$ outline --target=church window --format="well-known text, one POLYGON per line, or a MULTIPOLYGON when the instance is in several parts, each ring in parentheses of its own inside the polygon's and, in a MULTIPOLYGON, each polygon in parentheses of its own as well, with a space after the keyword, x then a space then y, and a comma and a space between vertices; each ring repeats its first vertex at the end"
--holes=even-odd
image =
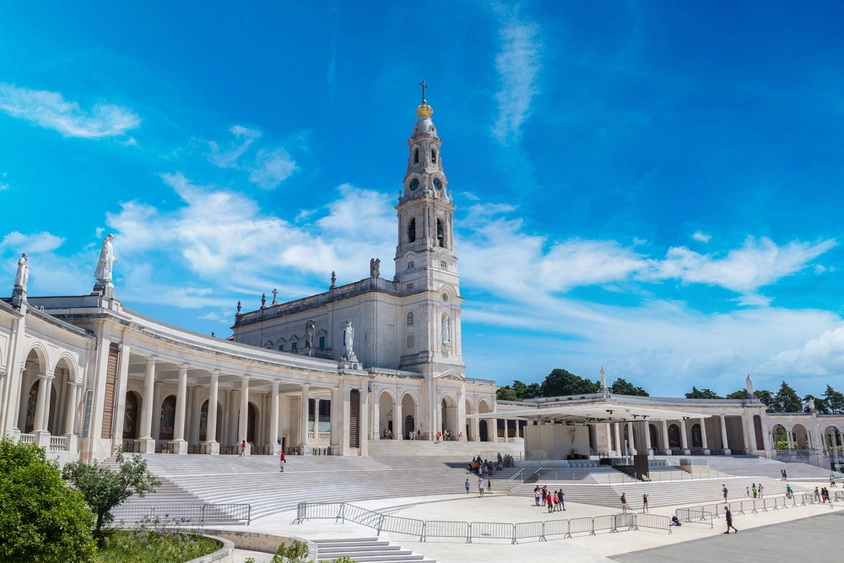
POLYGON ((440 261, 440 267, 443 269, 447 269, 448 266, 446 261, 440 261))
POLYGON ((419 163, 419 150, 418 148, 414 148, 414 163, 417 164, 419 163))
POLYGON ((408 312, 407 317, 407 323, 406 321, 407 326, 413 326, 414 322, 414 319, 413 312, 408 312))
POLYGON ((297 350, 298 344, 297 342, 292 342, 291 345, 291 350, 293 351, 297 350))
POLYGON ((408 224, 407 232, 408 238, 409 243, 415 242, 416 238, 416 222, 415 218, 411 218, 408 224))
POLYGON ((442 220, 438 218, 437 221, 437 235, 438 245, 443 248, 444 245, 444 231, 443 224, 442 220))
POLYGON ((412 290, 414 286, 412 282, 406 284, 406 290, 412 290))
POLYGON ((280 351, 284 351, 285 345, 283 344, 279 344, 278 346, 278 350, 280 351))
POLYGON ((268 349, 272 349, 273 346, 271 341, 267 341, 264 346, 264 348, 268 349))
POLYGON ((319 347, 320 349, 324 349, 325 347, 325 336, 320 336, 319 339, 319 347))
POLYGON ((409 261, 407 265, 408 270, 409 269, 413 269, 415 266, 414 262, 413 261, 409 261))
POLYGON ((414 335, 407 335, 407 348, 413 348, 414 346, 414 335))
POLYGON ((435 149, 432 149, 431 152, 431 157, 432 163, 436 163, 437 161, 437 154, 435 149))

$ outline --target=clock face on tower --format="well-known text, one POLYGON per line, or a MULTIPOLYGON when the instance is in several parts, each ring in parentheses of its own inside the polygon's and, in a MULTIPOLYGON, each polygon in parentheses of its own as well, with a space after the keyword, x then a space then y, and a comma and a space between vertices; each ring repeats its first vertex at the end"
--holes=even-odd
POLYGON ((419 184, 419 180, 417 178, 413 178, 410 183, 408 188, 412 191, 414 191, 418 188, 419 184))
POLYGON ((435 178, 433 181, 433 186, 434 184, 435 189, 439 190, 442 189, 442 183, 440 179, 439 178, 435 178))

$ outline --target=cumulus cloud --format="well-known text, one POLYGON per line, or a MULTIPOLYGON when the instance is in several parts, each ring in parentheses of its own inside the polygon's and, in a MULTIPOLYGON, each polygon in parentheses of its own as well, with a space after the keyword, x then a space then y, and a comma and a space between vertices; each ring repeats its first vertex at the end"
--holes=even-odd
POLYGON ((28 235, 15 231, 4 236, 0 244, 0 253, 10 249, 16 252, 26 252, 30 254, 35 254, 52 251, 58 248, 64 243, 65 239, 51 234, 47 232, 28 235))
POLYGON ((517 8, 512 9, 497 5, 496 9, 502 24, 499 34, 501 49, 495 60, 495 66, 499 76, 499 89, 495 95, 498 108, 498 113, 493 129, 493 134, 501 144, 508 144, 519 139, 522 125, 531 113, 533 100, 538 92, 538 77, 541 67, 540 59, 541 43, 539 36, 539 26, 531 22, 526 22, 519 17, 517 8))
POLYGON ((708 243, 711 238, 711 235, 706 234, 700 231, 696 231, 692 236, 693 239, 704 243, 708 243))
POLYGON ((97 138, 126 135, 126 131, 138 128, 141 123, 140 118, 128 108, 110 104, 96 104, 88 111, 84 111, 77 102, 66 101, 61 93, 42 90, 32 90, 5 83, 0 83, 0 109, 10 115, 59 132, 66 137, 97 138))
POLYGON ((265 150, 259 151, 256 157, 254 166, 249 167, 250 176, 249 181, 256 184, 263 189, 273 189, 279 186, 282 182, 293 174, 297 167, 295 162, 284 148, 280 148, 271 151, 265 150))
POLYGON ((783 351, 761 364, 760 371, 773 375, 784 376, 792 374, 812 376, 841 375, 844 371, 844 325, 833 329, 825 330, 819 337, 809 340, 804 346, 800 348, 783 351))
POLYGON ((227 168, 243 170, 249 173, 249 181, 262 189, 275 189, 297 170, 296 162, 284 148, 268 149, 259 149, 252 160, 246 163, 240 160, 254 142, 261 137, 260 131, 242 126, 235 126, 229 130, 235 137, 227 149, 221 149, 219 143, 210 140, 208 144, 211 151, 208 156, 209 162, 221 168, 227 168))

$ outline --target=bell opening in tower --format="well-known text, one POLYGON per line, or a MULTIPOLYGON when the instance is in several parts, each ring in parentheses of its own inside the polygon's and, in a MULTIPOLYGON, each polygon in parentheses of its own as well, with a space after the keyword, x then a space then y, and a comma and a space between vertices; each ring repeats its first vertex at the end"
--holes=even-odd
POLYGON ((408 242, 411 243, 415 242, 416 238, 416 222, 415 218, 411 218, 408 225, 407 230, 408 242))
POLYGON ((441 219, 437 219, 437 236, 438 244, 440 247, 444 247, 444 237, 442 220, 441 219))

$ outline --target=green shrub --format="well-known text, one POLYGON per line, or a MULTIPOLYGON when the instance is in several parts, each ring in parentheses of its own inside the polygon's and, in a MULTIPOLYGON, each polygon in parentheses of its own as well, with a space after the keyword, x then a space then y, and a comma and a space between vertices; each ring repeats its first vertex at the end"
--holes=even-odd
POLYGON ((204 537, 186 528, 190 523, 189 519, 170 519, 166 514, 163 518, 155 517, 146 517, 134 529, 125 531, 111 530, 106 531, 96 559, 96 563, 179 563, 198 558, 216 551, 221 547, 217 541, 204 537))
POLYGON ((5 437, 0 443, 0 537, 0 562, 36 563, 72 563, 89 561, 96 550, 91 531, 94 521, 94 514, 86 507, 84 498, 81 494, 67 487, 56 464, 47 461, 45 452, 33 444, 16 443, 5 437))

